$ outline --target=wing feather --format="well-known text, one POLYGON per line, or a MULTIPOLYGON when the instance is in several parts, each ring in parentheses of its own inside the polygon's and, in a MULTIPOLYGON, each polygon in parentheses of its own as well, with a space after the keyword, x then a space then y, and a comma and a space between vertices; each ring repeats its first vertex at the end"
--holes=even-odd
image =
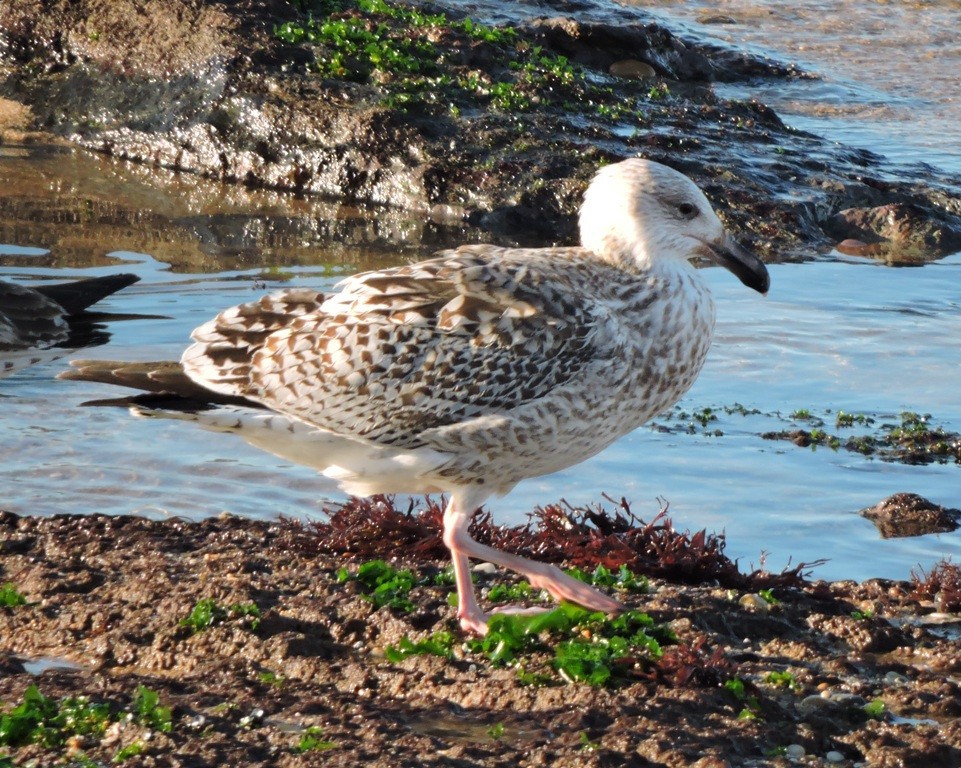
POLYGON ((583 292, 584 260, 579 249, 527 250, 472 246, 440 254, 438 258, 408 266, 356 275, 343 282, 338 293, 306 302, 273 296, 263 321, 251 304, 229 310, 194 333, 197 343, 184 354, 187 373, 220 392, 239 394, 326 430, 387 445, 414 447, 424 444, 421 432, 486 416, 503 414, 543 397, 578 375, 587 366, 601 363, 615 353, 609 342, 606 311, 583 292), (279 301, 291 309, 272 312, 279 301))

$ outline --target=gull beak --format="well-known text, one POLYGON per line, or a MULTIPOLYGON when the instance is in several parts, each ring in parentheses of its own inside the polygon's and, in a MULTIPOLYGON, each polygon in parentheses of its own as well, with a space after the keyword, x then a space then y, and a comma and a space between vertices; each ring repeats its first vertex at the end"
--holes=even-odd
POLYGON ((707 256, 716 263, 732 272, 743 284, 757 291, 762 294, 766 294, 770 285, 770 279, 768 271, 763 262, 754 254, 741 246, 726 233, 720 241, 712 242, 704 242, 705 247, 704 251, 707 256))

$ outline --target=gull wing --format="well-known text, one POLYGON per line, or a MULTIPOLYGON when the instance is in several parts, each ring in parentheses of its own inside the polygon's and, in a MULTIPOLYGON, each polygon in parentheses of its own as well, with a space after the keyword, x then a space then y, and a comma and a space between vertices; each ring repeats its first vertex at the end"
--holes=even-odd
POLYGON ((357 275, 343 282, 339 293, 309 302, 291 291, 228 310, 193 334, 197 342, 184 353, 184 369, 195 381, 216 391, 244 397, 328 431, 385 445, 419 447, 422 432, 487 415, 503 414, 539 399, 570 381, 585 368, 617 356, 609 331, 609 311, 585 292, 585 269, 593 278, 605 279, 578 249, 501 249, 490 246, 467 246, 418 264, 357 275))

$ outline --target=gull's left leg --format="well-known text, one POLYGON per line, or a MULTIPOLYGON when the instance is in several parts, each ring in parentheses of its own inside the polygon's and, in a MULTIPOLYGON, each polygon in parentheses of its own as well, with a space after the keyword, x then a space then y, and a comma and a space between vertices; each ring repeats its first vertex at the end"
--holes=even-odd
POLYGON ((477 542, 470 537, 468 528, 472 515, 487 497, 469 489, 454 491, 444 514, 444 543, 451 550, 459 599, 458 616, 463 629, 485 635, 488 616, 479 608, 470 575, 468 558, 472 557, 511 569, 526 577, 534 588, 547 590, 556 600, 567 600, 591 609, 607 612, 615 612, 623 608, 619 602, 590 586, 564 573, 556 566, 538 562, 503 552, 477 542))

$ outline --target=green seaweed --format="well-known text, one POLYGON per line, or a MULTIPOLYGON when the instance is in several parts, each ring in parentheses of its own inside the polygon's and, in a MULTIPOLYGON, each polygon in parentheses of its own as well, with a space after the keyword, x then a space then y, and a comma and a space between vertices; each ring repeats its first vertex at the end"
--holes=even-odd
POLYGON ((778 687, 786 687, 793 691, 797 691, 801 689, 801 685, 797 681, 793 674, 787 671, 780 672, 776 671, 772 671, 764 678, 766 682, 778 687))
MULTIPOLYGON (((370 88, 374 101, 388 108, 404 111, 415 108, 459 118, 465 108, 517 113, 552 104, 581 112, 598 110, 618 119, 623 117, 642 118, 636 106, 618 99, 611 89, 589 82, 580 66, 523 38, 515 27, 484 25, 471 18, 455 20, 442 13, 427 13, 406 4, 381 0, 356 0, 352 2, 302 3, 302 8, 311 14, 305 19, 276 25, 273 36, 289 44, 310 46, 315 54, 312 69, 323 77, 362 84, 370 88), (484 46, 490 65, 480 69, 471 66, 472 46, 484 46)), ((648 99, 662 99, 668 94, 664 85, 652 89, 648 99)))
POLYGON ((26 597, 16 588, 14 584, 10 582, 5 582, 0 588, 0 607, 19 607, 27 604, 26 597))
POLYGON ((437 632, 422 640, 414 642, 407 637, 402 637, 397 645, 388 645, 385 649, 385 656, 387 660, 395 663, 410 656, 419 655, 433 655, 448 658, 453 658, 453 648, 456 642, 453 634, 445 631, 437 632))
POLYGON ((221 605, 211 598, 205 598, 197 602, 188 616, 180 621, 179 625, 189 630, 192 635, 233 618, 240 618, 246 620, 251 630, 256 631, 259 626, 261 618, 261 613, 256 603, 236 603, 229 606, 221 605))
POLYGON ((361 565, 355 575, 351 575, 347 569, 343 568, 338 571, 337 581, 342 583, 352 579, 364 586, 365 592, 362 597, 378 608, 385 607, 411 613, 415 607, 409 597, 410 590, 419 582, 413 572, 407 569, 397 570, 382 560, 373 560, 361 565))
MULTIPOLYGON (((35 743, 51 749, 61 747, 73 736, 102 736, 111 722, 119 721, 128 716, 120 711, 115 717, 108 702, 93 702, 85 696, 56 699, 44 695, 36 685, 29 685, 18 704, 0 713, 0 746, 18 747, 35 743)), ((172 716, 170 708, 160 705, 158 693, 139 685, 129 712, 129 716, 146 726, 164 732, 172 731, 172 716)))
MULTIPOLYGON (((667 627, 657 626, 649 615, 635 611, 627 611, 613 618, 599 612, 592 612, 573 604, 563 603, 554 610, 532 614, 495 614, 488 620, 488 632, 484 637, 467 639, 463 644, 467 652, 482 658, 496 666, 516 665, 521 682, 538 685, 560 682, 582 682, 598 687, 619 685, 634 677, 638 669, 659 659, 662 654, 662 645, 677 642, 674 635, 667 627), (529 667, 540 653, 550 656, 545 669, 553 672, 531 672, 529 667)), ((384 654, 389 661, 396 662, 412 655, 428 654, 451 658, 456 640, 447 632, 435 634, 416 642, 405 637, 396 645, 388 646, 384 654)))
POLYGON ((323 737, 323 729, 317 726, 309 726, 302 734, 294 750, 296 753, 318 752, 330 750, 337 746, 335 742, 328 740, 323 737))

